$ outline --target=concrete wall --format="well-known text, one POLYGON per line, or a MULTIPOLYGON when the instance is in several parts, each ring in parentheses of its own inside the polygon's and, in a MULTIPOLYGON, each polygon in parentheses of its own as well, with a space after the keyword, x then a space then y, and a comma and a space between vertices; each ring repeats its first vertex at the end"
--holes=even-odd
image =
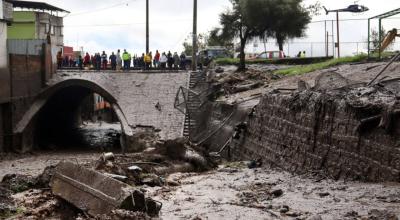
POLYGON ((7 24, 4 22, 0 22, 0 68, 4 68, 7 67, 7 48, 6 44, 7 36, 7 24))
POLYGON ((123 110, 130 125, 134 127, 142 125, 145 126, 152 126, 157 129, 161 129, 160 136, 164 139, 174 139, 182 136, 184 120, 184 115, 173 107, 177 91, 182 86, 187 87, 189 79, 189 74, 186 72, 180 72, 178 73, 157 73, 153 74, 149 73, 135 74, 121 74, 115 73, 114 81, 118 87, 119 93, 116 97, 118 97, 118 102, 123 110), (160 109, 156 108, 156 104, 160 106, 160 109))
POLYGON ((3 11, 4 5, 3 7, 4 1, 2 0, 0 2, 0 19, 4 19, 4 9, 3 11))
POLYGON ((4 143, 5 135, 4 126, 3 113, 3 109, 1 105, 0 106, 0 152, 3 152, 5 149, 4 143))
POLYGON ((47 13, 42 13, 38 12, 36 15, 37 17, 36 19, 37 39, 47 39, 47 35, 49 31, 50 31, 51 43, 51 47, 52 61, 55 65, 57 61, 56 56, 59 51, 62 51, 64 43, 63 40, 64 40, 63 31, 63 18, 61 17, 54 16, 47 13), (51 29, 49 30, 49 29, 51 25, 51 29))
POLYGON ((7 36, 7 24, 3 22, 0 22, 0 86, 0 104, 3 103, 8 102, 10 97, 10 74, 8 68, 8 61, 7 46, 6 42, 7 36))
MULTIPOLYGON (((342 177, 368 181, 400 181, 400 151, 399 147, 400 127, 398 119, 392 118, 390 132, 378 127, 379 120, 367 125, 363 131, 357 129, 360 124, 361 119, 377 115, 384 114, 385 110, 395 107, 392 103, 397 103, 394 95, 385 95, 387 99, 383 101, 373 92, 364 97, 350 101, 342 96, 325 95, 315 92, 306 92, 294 95, 267 94, 256 109, 256 115, 248 119, 248 128, 244 137, 235 144, 234 150, 236 158, 243 159, 262 159, 267 163, 281 167, 289 171, 303 173, 313 171, 322 172, 333 178, 338 178, 342 177)), ((362 90, 354 94, 363 94, 362 90)))
POLYGON ((43 69, 42 64, 42 56, 26 55, 19 55, 11 54, 10 58, 12 81, 12 94, 14 98, 12 103, 13 105, 13 112, 12 121, 14 126, 21 119, 23 115, 30 106, 33 100, 37 94, 41 91, 42 83, 42 73, 43 69))
POLYGON ((37 28, 37 39, 46 39, 49 29, 49 25, 51 25, 51 29, 50 31, 52 43, 56 46, 63 46, 63 18, 61 17, 54 16, 47 13, 39 13, 39 12, 36 14, 37 18, 37 24, 36 22, 37 28))
MULTIPOLYGON (((10 97, 10 85, 9 87, 10 77, 8 67, 7 41, 7 24, 4 20, 0 20, 0 104, 3 103, 8 102, 10 97)), ((0 19, 7 19, 3 16, 8 13, 6 10, 7 6, 3 5, 5 2, 1 0, 0 3, 1 7, 0 8, 0 19), (5 13, 3 13, 3 8, 4 10, 5 13)))
MULTIPOLYGON (((11 93, 13 98, 11 103, 10 118, 11 132, 22 118, 34 101, 36 96, 40 93, 43 85, 44 75, 46 72, 42 55, 30 55, 10 54, 11 89, 11 93)), ((14 136, 10 147, 8 148, 14 151, 25 151, 30 149, 33 145, 33 127, 28 127, 22 136, 14 136)))

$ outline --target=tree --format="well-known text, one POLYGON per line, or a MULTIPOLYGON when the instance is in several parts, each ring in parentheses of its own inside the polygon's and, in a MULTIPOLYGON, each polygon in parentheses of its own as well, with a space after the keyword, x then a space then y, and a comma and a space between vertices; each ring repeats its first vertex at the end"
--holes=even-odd
MULTIPOLYGON (((184 49, 184 53, 187 55, 191 55, 193 50, 192 39, 192 34, 190 34, 185 40, 183 44, 184 49)), ((201 50, 205 49, 207 46, 208 38, 206 34, 198 34, 197 41, 198 49, 201 50)))
POLYGON ((299 37, 304 37, 306 29, 311 20, 310 13, 317 14, 320 3, 318 2, 306 8, 302 3, 304 0, 251 0, 246 2, 245 8, 251 19, 267 19, 275 22, 267 23, 259 23, 259 25, 266 25, 268 26, 259 28, 266 30, 265 36, 274 37, 279 47, 282 52, 284 43, 289 39, 299 37))
POLYGON ((222 27, 220 30, 221 33, 214 32, 217 38, 225 40, 232 40, 236 38, 240 39, 240 58, 239 71, 245 70, 245 47, 248 41, 263 34, 267 25, 259 25, 259 23, 269 23, 265 20, 260 21, 260 20, 253 19, 251 13, 247 13, 246 8, 246 3, 253 0, 231 0, 232 5, 232 9, 225 12, 220 15, 220 22, 222 27))
POLYGON ((222 35, 223 33, 221 28, 214 28, 214 29, 210 31, 208 36, 207 43, 208 46, 220 46, 233 49, 234 45, 233 40, 234 40, 232 37, 228 36, 224 36, 222 35))
POLYGON ((302 5, 303 0, 231 0, 232 5, 232 9, 220 15, 221 33, 216 32, 218 37, 222 39, 240 39, 240 59, 239 70, 245 70, 245 47, 248 41, 256 37, 261 38, 273 36, 277 40, 280 50, 283 50, 283 45, 287 39, 291 38, 304 36, 307 24, 311 21, 310 11, 302 5))

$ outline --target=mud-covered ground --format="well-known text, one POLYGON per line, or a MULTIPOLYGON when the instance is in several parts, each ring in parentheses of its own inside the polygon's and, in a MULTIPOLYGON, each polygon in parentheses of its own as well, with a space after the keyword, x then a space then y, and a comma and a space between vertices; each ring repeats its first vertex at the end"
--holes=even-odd
POLYGON ((193 219, 197 217, 201 219, 311 219, 319 216, 323 219, 395 219, 400 216, 400 184, 396 183, 370 184, 354 182, 333 181, 318 177, 295 176, 286 172, 276 169, 264 168, 250 169, 235 162, 233 167, 222 166, 218 169, 204 174, 178 174, 169 176, 182 184, 177 187, 161 188, 149 190, 158 200, 163 202, 162 216, 166 219, 193 219))
POLYGON ((0 181, 6 174, 16 174, 36 176, 42 173, 45 167, 55 165, 64 160, 67 161, 72 161, 74 162, 79 161, 80 164, 84 164, 89 163, 99 158, 101 154, 100 152, 90 151, 73 151, 63 150, 65 151, 60 151, 48 152, 50 151, 42 152, 38 151, 33 153, 21 155, 9 155, 5 156, 0 162, 0 181))
MULTIPOLYGON (((400 219, 400 183, 368 183, 337 181, 330 180, 323 176, 316 175, 302 176, 293 175, 276 168, 265 167, 249 169, 248 162, 237 162, 231 163, 225 162, 217 168, 203 173, 177 173, 165 176, 165 184, 153 187, 143 185, 138 187, 146 191, 146 195, 163 203, 160 218, 165 219, 265 219, 357 219, 400 219)), ((40 219, 40 216, 52 216, 55 220, 67 217, 76 217, 79 212, 73 206, 54 197, 49 189, 43 188, 41 189, 31 189, 15 194, 11 197, 17 205, 15 212, 22 215, 19 219, 40 219)), ((79 163, 95 164, 97 154, 81 154, 76 158, 79 163)), ((25 173, 24 168, 38 157, 26 157, 21 159, 20 171, 15 167, 16 173, 25 173)), ((38 163, 35 171, 31 174, 38 173, 45 168, 45 163, 38 163)), ((60 154, 42 156, 54 160, 59 158, 60 154)), ((85 214, 78 214, 81 218, 85 218, 85 214)))
MULTIPOLYGON (((241 100, 251 98, 266 92, 276 89, 283 89, 284 92, 286 89, 293 90, 297 90, 299 79, 308 83, 311 87, 315 86, 315 82, 318 76, 322 73, 333 71, 338 73, 355 83, 368 83, 384 68, 387 62, 372 62, 370 63, 362 63, 346 64, 340 65, 326 69, 315 71, 307 74, 286 76, 278 75, 273 74, 273 71, 279 69, 285 68, 288 66, 277 66, 273 65, 269 66, 259 65, 248 65, 248 71, 244 74, 237 74, 248 76, 249 72, 252 76, 255 73, 262 76, 255 79, 261 80, 265 83, 257 88, 220 97, 220 101, 225 101, 229 103, 240 102, 241 100)), ((395 62, 374 82, 378 82, 381 80, 387 80, 400 78, 400 62, 395 62)), ((237 75, 235 66, 220 66, 225 71, 220 75, 224 76, 237 75)), ((246 79, 247 83, 253 83, 254 79, 246 79)))

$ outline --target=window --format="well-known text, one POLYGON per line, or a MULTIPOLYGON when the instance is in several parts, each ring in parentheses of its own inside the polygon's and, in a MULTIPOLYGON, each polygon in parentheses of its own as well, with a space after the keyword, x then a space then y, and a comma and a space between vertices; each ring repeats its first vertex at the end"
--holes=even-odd
POLYGON ((55 26, 51 26, 51 35, 55 35, 55 26))
POLYGON ((49 33, 49 29, 50 25, 49 24, 45 24, 45 32, 46 34, 49 33))
POLYGON ((64 35, 63 31, 64 33, 63 27, 60 27, 60 36, 63 36, 64 35))

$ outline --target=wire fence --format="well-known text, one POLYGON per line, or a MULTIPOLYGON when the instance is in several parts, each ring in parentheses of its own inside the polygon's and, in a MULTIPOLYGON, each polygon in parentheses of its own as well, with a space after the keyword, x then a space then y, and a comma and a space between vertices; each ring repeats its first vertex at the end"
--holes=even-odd
MULTIPOLYGON (((337 57, 337 48, 335 47, 335 43, 329 42, 328 43, 322 42, 289 42, 284 45, 284 52, 286 56, 292 57, 296 57, 299 52, 306 51, 306 56, 310 57, 314 57, 331 56, 337 57)), ((340 42, 340 56, 351 56, 360 54, 364 53, 364 54, 368 53, 368 42, 340 42)), ((264 45, 255 47, 251 53, 257 54, 266 51, 278 51, 278 46, 274 43, 266 43, 264 48, 264 45)), ((392 51, 400 51, 400 42, 395 42, 386 49, 392 51)))
MULTIPOLYGON (((334 56, 337 57, 338 53, 337 49, 335 45, 337 42, 337 24, 335 20, 323 20, 310 23, 306 32, 307 36, 303 38, 290 40, 284 45, 284 51, 287 56, 294 57, 301 51, 305 51, 308 57, 334 56)), ((340 56, 350 56, 368 52, 368 19, 362 18, 354 18, 352 19, 348 19, 340 20, 339 24, 340 48, 340 56)), ((266 51, 279 51, 278 47, 274 39, 268 39, 268 43, 261 40, 256 40, 248 45, 248 52, 256 54, 266 51)), ((400 17, 394 17, 383 21, 383 28, 387 31, 394 29, 400 30, 400 17)), ((394 42, 386 49, 390 51, 400 50, 400 37, 398 42, 394 42)), ((378 31, 378 22, 373 21, 372 19, 370 32, 371 34, 373 30, 378 31)), ((370 47, 374 48, 371 42, 370 47)))

